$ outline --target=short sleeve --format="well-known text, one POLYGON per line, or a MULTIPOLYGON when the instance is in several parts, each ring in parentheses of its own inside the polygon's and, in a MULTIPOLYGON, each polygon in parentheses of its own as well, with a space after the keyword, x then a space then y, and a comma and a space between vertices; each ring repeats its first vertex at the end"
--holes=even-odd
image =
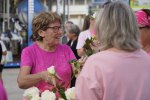
POLYGON ((91 38, 91 34, 89 30, 85 30, 87 31, 84 31, 79 34, 78 41, 76 48, 76 49, 80 49, 83 48, 84 45, 87 38, 91 39, 89 38, 91 38))
POLYGON ((26 49, 23 49, 21 56, 21 68, 23 66, 27 66, 32 67, 33 65, 33 61, 31 52, 29 50, 31 49, 27 48, 24 48, 26 49))
POLYGON ((78 40, 77 46, 76 49, 81 49, 83 46, 85 42, 85 34, 81 32, 79 35, 78 40))

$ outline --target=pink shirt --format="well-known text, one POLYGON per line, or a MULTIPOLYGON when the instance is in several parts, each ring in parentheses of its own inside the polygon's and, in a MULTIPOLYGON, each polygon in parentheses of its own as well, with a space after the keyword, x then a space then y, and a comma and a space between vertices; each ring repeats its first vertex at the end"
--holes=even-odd
POLYGON ((150 51, 148 54, 150 55, 150 51))
POLYGON ((86 62, 78 78, 77 77, 76 88, 76 100, 150 100, 150 58, 146 52, 142 50, 138 50, 134 52, 128 53, 115 52, 113 51, 107 50, 96 54, 90 57, 86 62))
MULTIPOLYGON (((72 72, 71 65, 67 62, 70 60, 75 59, 75 57, 73 53, 70 48, 66 45, 61 45, 63 44, 58 45, 57 49, 53 52, 48 52, 43 50, 35 43, 30 46, 25 48, 22 53, 21 58, 21 67, 26 66, 32 67, 31 68, 31 74, 32 74, 47 70, 50 66, 55 66, 55 70, 57 74, 61 77, 62 81, 65 81, 65 86, 66 88, 70 85, 68 85, 71 79, 71 76, 72 72)), ((35 85, 35 86, 39 88, 41 92, 48 89, 51 90, 52 88, 52 86, 51 86, 44 81, 42 81, 35 85)))

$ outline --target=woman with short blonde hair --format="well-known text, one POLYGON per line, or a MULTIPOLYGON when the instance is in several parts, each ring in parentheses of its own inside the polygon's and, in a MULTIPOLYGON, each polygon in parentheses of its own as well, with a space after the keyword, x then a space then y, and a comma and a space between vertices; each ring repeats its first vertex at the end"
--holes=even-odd
POLYGON ((126 4, 120 1, 116 1, 109 4, 105 6, 102 15, 99 15, 96 23, 97 34, 99 38, 99 40, 101 44, 101 49, 102 51, 93 55, 89 57, 84 65, 82 70, 76 81, 76 100, 150 100, 150 94, 149 96, 150 90, 150 73, 150 58, 147 53, 143 50, 142 51, 141 46, 139 40, 139 31, 134 14, 130 7, 126 4))

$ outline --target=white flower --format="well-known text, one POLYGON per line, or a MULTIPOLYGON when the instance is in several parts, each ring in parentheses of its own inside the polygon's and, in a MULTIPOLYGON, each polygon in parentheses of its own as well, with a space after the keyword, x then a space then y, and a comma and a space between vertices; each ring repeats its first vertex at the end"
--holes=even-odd
POLYGON ((32 96, 31 100, 41 100, 39 96, 40 95, 36 95, 32 96))
POLYGON ((52 92, 48 91, 50 90, 46 90, 42 93, 41 98, 41 100, 55 100, 56 99, 56 95, 52 92))
POLYGON ((47 68, 47 70, 50 74, 55 75, 56 74, 54 66, 50 66, 52 67, 47 68))
POLYGON ((75 100, 75 87, 74 87, 67 89, 65 92, 65 93, 67 100, 75 100))
POLYGON ((39 91, 37 87, 33 87, 26 89, 23 95, 23 96, 27 98, 31 98, 36 95, 39 95, 39 91))

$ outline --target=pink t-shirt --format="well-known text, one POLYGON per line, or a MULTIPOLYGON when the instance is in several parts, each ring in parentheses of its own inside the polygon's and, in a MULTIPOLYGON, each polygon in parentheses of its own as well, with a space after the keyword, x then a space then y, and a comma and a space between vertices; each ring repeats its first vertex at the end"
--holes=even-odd
MULTIPOLYGON (((31 68, 31 72, 29 73, 34 74, 43 71, 47 70, 50 66, 55 66, 55 70, 56 72, 62 80, 62 81, 58 81, 61 83, 63 81, 67 84, 64 85, 66 89, 69 85, 69 81, 70 83, 72 71, 71 66, 68 62, 70 60, 75 59, 75 57, 73 53, 70 48, 66 45, 60 44, 54 52, 51 52, 45 51, 39 47, 36 43, 35 43, 30 46, 25 48, 22 52, 21 59, 21 67, 26 66, 32 67, 31 68)), ((53 87, 45 82, 46 81, 42 81, 35 85, 41 92, 48 89, 51 90, 53 87)))
POLYGON ((150 52, 148 52, 148 53, 150 57, 150 52))
POLYGON ((89 58, 86 62, 80 74, 77 79, 76 84, 76 100, 150 100, 150 58, 145 51, 141 50, 136 50, 138 51, 128 53, 126 52, 116 52, 108 50, 106 50, 98 53, 89 57, 89 58))

